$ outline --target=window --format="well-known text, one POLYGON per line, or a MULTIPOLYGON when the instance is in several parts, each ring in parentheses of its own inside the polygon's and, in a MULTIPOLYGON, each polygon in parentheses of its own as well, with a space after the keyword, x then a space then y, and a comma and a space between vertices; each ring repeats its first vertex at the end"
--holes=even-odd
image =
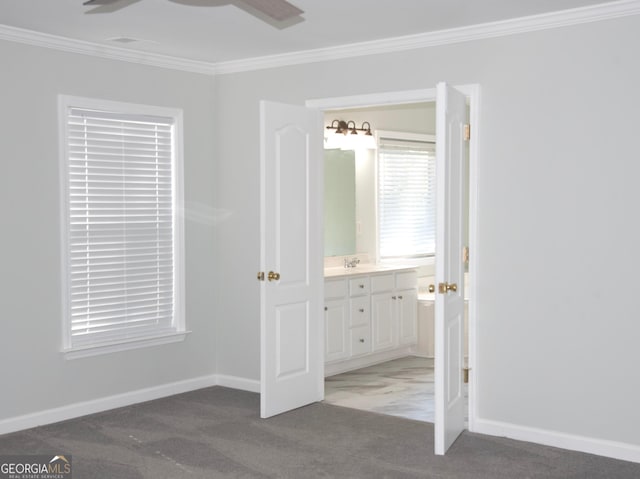
POLYGON ((184 319, 182 299, 182 275, 183 265, 181 204, 181 111, 65 96, 60 96, 64 225, 65 307, 64 349, 70 358, 184 339, 184 319))
POLYGON ((434 256, 435 252, 435 221, 436 215, 435 190, 436 186, 435 163, 435 143, 432 136, 391 132, 378 132, 378 235, 379 255, 381 259, 434 256))

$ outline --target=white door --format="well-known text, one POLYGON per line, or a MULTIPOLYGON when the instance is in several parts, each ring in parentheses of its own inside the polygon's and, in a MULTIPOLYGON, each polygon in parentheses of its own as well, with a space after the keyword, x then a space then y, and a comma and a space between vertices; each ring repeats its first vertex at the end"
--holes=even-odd
POLYGON ((324 399, 323 322, 323 285, 322 190, 323 186, 322 149, 322 118, 320 112, 302 107, 262 101, 260 106, 261 110, 261 272, 265 273, 261 286, 261 417, 265 418, 324 399))
POLYGON ((464 130, 467 119, 466 99, 462 93, 444 83, 438 83, 437 88, 436 111, 436 146, 437 202, 435 339, 435 454, 443 455, 464 429, 463 355, 464 307, 464 267, 462 251, 464 246, 466 226, 463 211, 466 200, 465 177, 465 159, 464 130))

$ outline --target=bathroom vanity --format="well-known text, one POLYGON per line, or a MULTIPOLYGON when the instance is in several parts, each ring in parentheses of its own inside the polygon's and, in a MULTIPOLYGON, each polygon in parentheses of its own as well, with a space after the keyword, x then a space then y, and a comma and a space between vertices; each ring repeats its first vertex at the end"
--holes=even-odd
POLYGON ((410 268, 395 268, 368 264, 351 268, 325 268, 325 375, 328 376, 405 356, 413 352, 417 343, 417 270, 410 268))

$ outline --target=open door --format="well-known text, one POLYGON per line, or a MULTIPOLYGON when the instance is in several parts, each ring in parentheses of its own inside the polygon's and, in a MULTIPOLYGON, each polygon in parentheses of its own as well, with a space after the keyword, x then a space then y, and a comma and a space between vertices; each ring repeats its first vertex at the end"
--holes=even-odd
POLYGON ((435 454, 443 455, 464 429, 465 412, 463 387, 464 325, 464 273, 463 250, 467 225, 465 221, 463 211, 466 200, 465 175, 465 140, 464 133, 467 122, 466 96, 444 83, 438 83, 437 88, 436 111, 436 150, 437 198, 435 340, 435 454))
POLYGON ((323 333, 322 296, 323 292, 322 207, 321 203, 323 182, 322 153, 322 117, 320 112, 303 107, 262 101, 260 106, 261 110, 261 269, 258 275, 261 285, 261 417, 265 418, 324 399, 324 373, 323 350, 323 333))

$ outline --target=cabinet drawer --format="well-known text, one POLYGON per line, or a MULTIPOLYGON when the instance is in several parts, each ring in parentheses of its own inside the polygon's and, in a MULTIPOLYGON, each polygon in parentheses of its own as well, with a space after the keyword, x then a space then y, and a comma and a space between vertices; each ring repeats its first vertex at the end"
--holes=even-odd
POLYGON ((395 285, 396 289, 412 289, 416 288, 417 284, 417 271, 407 271, 403 272, 396 273, 396 283, 395 285))
POLYGON ((325 281, 325 290, 324 294, 325 298, 341 298, 347 296, 347 284, 346 279, 342 279, 336 280, 325 281))
POLYGON ((351 296, 358 296, 365 295, 369 294, 370 290, 370 282, 368 276, 361 276, 359 277, 351 278, 349 281, 349 288, 351 296))
POLYGON ((395 285, 394 280, 394 276, 391 272, 391 274, 373 275, 371 278, 371 292, 376 293, 374 292, 388 291, 393 290, 395 285))
POLYGON ((370 305, 369 296, 364 296, 350 299, 350 323, 351 327, 369 325, 370 323, 370 305))
POLYGON ((354 356, 370 353, 371 351, 371 331, 370 327, 366 326, 361 326, 363 327, 354 328, 350 330, 351 338, 351 355, 354 356))

